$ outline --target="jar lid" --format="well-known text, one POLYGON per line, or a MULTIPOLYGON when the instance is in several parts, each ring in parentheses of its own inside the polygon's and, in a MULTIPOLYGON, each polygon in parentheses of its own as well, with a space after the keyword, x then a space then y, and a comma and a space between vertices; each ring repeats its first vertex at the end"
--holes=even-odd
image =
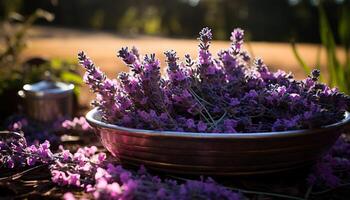
POLYGON ((23 86, 23 90, 28 94, 39 97, 55 95, 59 95, 63 94, 70 93, 73 91, 74 87, 74 85, 61 82, 56 82, 44 80, 33 84, 27 84, 23 86))

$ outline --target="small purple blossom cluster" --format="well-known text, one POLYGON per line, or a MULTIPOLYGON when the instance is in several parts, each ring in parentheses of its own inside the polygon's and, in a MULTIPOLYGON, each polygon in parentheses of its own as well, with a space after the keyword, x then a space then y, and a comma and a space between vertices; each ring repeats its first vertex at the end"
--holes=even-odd
POLYGON ((106 154, 101 152, 97 152, 97 147, 93 146, 80 148, 73 154, 69 151, 60 146, 60 152, 56 153, 57 159, 55 159, 53 164, 50 167, 53 182, 59 185, 64 186, 68 185, 85 188, 89 191, 92 187, 93 182, 90 177, 94 175, 98 166, 104 162, 106 158, 106 154))
POLYGON ((78 56, 80 64, 86 69, 84 80, 97 95, 96 99, 93 104, 102 112, 102 119, 110 123, 132 128, 194 132, 261 132, 278 131, 313 128, 337 122, 344 118, 345 111, 349 109, 350 101, 349 97, 338 91, 318 82, 319 71, 315 70, 304 80, 299 81, 294 79, 291 73, 287 73, 283 71, 271 72, 260 58, 252 61, 247 51, 243 49, 243 41, 244 35, 242 29, 235 29, 231 36, 231 45, 227 50, 223 50, 218 53, 218 57, 214 57, 209 51, 212 35, 210 28, 205 28, 200 31, 198 59, 193 60, 189 55, 185 55, 185 61, 180 63, 175 51, 169 51, 165 52, 167 66, 166 75, 161 77, 160 68, 160 61, 152 54, 141 57, 137 49, 122 48, 118 54, 130 69, 129 73, 120 73, 117 80, 108 79, 83 51, 78 56))
POLYGON ((72 120, 66 120, 62 122, 61 126, 66 130, 84 131, 88 131, 92 130, 91 126, 87 122, 85 117, 76 117, 72 120))
POLYGON ((340 186, 344 184, 349 184, 350 180, 350 145, 345 135, 342 135, 337 141, 330 151, 317 163, 313 169, 312 173, 308 176, 307 180, 309 184, 320 188, 334 188, 340 186))

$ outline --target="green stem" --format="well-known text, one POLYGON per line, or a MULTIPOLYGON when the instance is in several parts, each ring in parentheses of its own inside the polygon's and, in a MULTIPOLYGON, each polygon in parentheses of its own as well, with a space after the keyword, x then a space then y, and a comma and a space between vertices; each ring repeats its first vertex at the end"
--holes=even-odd
POLYGON ((189 89, 192 95, 196 96, 196 97, 209 105, 214 106, 214 105, 202 98, 197 94, 190 88, 189 89))
POLYGON ((209 117, 213 124, 214 122, 215 124, 215 121, 209 112, 199 99, 197 98, 195 94, 192 94, 195 92, 190 89, 189 90, 190 92, 197 101, 202 107, 206 113, 209 117))
POLYGON ((303 69, 306 74, 310 74, 311 73, 311 69, 310 68, 304 61, 300 55, 298 51, 295 43, 293 41, 292 44, 292 49, 293 53, 299 64, 303 69))
POLYGON ((0 181, 13 180, 15 180, 21 177, 27 173, 31 172, 37 169, 48 165, 49 164, 43 164, 41 165, 40 165, 30 168, 19 173, 17 173, 13 175, 5 177, 0 178, 0 181))
POLYGON ((312 192, 313 186, 312 184, 308 189, 305 195, 304 194, 304 199, 307 200, 312 192))
POLYGON ((223 120, 227 113, 227 111, 225 111, 225 112, 218 120, 214 121, 216 122, 212 125, 217 126, 217 124, 218 124, 223 120))

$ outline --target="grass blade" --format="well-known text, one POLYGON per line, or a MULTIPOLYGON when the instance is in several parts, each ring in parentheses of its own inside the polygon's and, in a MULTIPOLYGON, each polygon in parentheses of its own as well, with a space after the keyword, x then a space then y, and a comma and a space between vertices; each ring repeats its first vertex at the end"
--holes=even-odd
POLYGON ((320 2, 318 9, 319 13, 319 17, 320 37, 322 43, 326 50, 327 58, 327 68, 330 75, 329 78, 329 84, 332 86, 338 86, 341 90, 341 87, 344 87, 338 82, 342 82, 340 75, 341 71, 339 71, 339 66, 336 61, 337 59, 335 55, 335 43, 333 34, 328 21, 327 16, 323 7, 321 3, 320 2))
POLYGON ((293 41, 291 45, 292 45, 292 47, 293 53, 299 64, 303 69, 306 74, 310 74, 311 73, 311 69, 304 61, 301 57, 298 51, 297 50, 296 45, 293 41))

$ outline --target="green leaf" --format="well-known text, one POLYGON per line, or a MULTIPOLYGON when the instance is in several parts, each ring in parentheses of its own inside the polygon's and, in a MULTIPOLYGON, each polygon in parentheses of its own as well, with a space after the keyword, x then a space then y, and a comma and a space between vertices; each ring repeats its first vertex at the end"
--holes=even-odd
POLYGON ((63 71, 60 76, 60 79, 64 82, 66 82, 71 83, 75 85, 74 92, 78 97, 80 93, 80 87, 79 87, 83 82, 82 77, 77 74, 67 71, 63 71))
POLYGON ((77 74, 67 71, 63 71, 60 76, 60 79, 65 82, 73 83, 74 84, 81 85, 83 82, 81 77, 77 74))
POLYGON ((52 69, 59 70, 62 68, 62 64, 63 64, 61 60, 59 59, 54 59, 50 60, 50 66, 52 69))

